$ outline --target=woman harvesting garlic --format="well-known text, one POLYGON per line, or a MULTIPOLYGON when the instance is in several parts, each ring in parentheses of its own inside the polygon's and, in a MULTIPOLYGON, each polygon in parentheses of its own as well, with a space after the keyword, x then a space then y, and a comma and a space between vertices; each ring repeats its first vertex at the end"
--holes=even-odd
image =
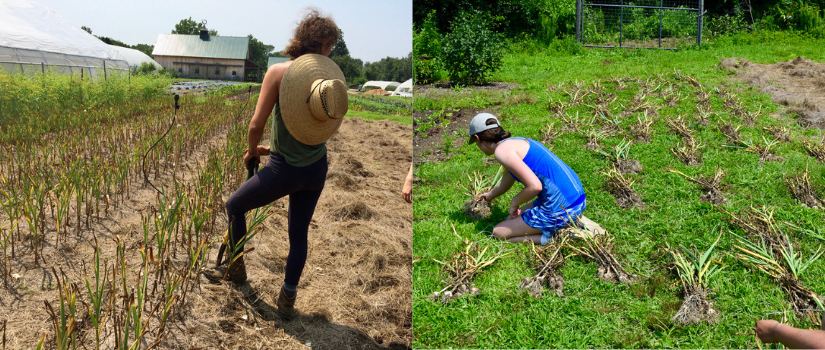
POLYGON ((291 58, 289 61, 272 65, 265 76, 255 113, 250 123, 248 135, 248 148, 244 153, 244 164, 256 166, 260 155, 270 155, 268 164, 230 196, 226 203, 229 225, 229 262, 204 273, 212 281, 226 280, 239 284, 247 283, 247 276, 243 255, 244 238, 247 232, 245 214, 285 196, 289 197, 287 236, 290 246, 285 266, 285 278, 276 303, 279 314, 286 319, 293 317, 298 285, 307 257, 308 235, 309 225, 325 183, 328 167, 326 142, 340 126, 348 107, 345 78, 339 67, 327 57, 338 40, 339 30, 332 18, 321 16, 314 8, 301 21, 284 53, 291 58), (258 145, 272 114, 269 147, 258 145))
POLYGON ((489 202, 508 191, 516 181, 523 183, 525 188, 512 199, 509 208, 509 217, 493 228, 494 236, 514 242, 531 242, 545 244, 552 240, 557 231, 567 226, 571 220, 578 225, 579 219, 586 206, 586 197, 580 180, 575 172, 552 152, 537 141, 521 137, 513 137, 502 128, 497 118, 491 114, 482 113, 475 116, 470 123, 470 143, 475 143, 485 155, 494 155, 496 160, 508 171, 493 189, 479 196, 489 202))

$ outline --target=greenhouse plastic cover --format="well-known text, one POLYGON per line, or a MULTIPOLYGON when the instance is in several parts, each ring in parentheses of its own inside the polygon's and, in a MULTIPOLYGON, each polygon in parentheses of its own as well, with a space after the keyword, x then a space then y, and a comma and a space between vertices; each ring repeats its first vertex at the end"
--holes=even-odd
POLYGON ((138 50, 114 45, 109 45, 118 51, 125 59, 130 67, 139 66, 145 62, 153 64, 159 69, 163 67, 160 64, 144 53, 138 50))
POLYGON ((412 83, 412 79, 408 79, 408 80, 402 83, 398 86, 396 88, 395 92, 396 94, 405 93, 412 93, 413 84, 412 83))
POLYGON ((39 64, 64 66, 99 67, 104 64, 109 68, 127 68, 124 58, 118 51, 71 23, 60 15, 40 4, 27 0, 1 0, 0 5, 0 62, 14 62, 24 64, 39 64))

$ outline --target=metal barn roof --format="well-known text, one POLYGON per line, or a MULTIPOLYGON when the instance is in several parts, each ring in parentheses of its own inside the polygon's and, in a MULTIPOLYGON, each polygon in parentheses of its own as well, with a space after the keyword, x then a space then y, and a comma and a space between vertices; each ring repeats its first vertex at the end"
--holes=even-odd
POLYGON ((171 34, 159 34, 152 53, 153 56, 178 56, 211 58, 234 59, 248 59, 249 37, 210 36, 208 40, 203 40, 197 35, 171 34))

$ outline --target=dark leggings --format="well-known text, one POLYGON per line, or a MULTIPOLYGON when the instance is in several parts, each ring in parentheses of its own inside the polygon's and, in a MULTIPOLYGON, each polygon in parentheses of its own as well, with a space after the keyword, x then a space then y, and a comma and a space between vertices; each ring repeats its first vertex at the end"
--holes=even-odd
MULTIPOLYGON (((241 185, 239 189, 232 194, 226 203, 226 207, 231 229, 230 252, 234 251, 234 242, 238 242, 247 234, 245 214, 249 211, 266 205, 289 194, 288 225, 288 232, 290 248, 285 268, 285 283, 297 286, 307 257, 308 228, 318 200, 324 186, 328 166, 326 156, 306 167, 295 167, 288 164, 281 155, 272 154, 267 165, 254 176, 241 185)), ((237 252, 241 252, 244 247, 238 247, 237 252)))

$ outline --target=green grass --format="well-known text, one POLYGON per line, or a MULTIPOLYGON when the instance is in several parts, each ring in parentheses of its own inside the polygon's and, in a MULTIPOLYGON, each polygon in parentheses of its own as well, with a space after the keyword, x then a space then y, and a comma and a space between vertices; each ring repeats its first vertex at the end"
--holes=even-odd
MULTIPOLYGON (((788 297, 774 280, 732 258, 732 232, 744 235, 709 204, 698 201, 703 192, 679 175, 664 171, 669 166, 691 176, 712 175, 718 163, 726 171, 722 191, 731 203, 725 209, 735 213, 752 205, 768 205, 775 209, 775 217, 812 230, 825 224, 822 211, 799 206, 784 183, 783 175, 800 172, 809 161, 813 186, 825 189, 825 165, 808 156, 799 140, 821 132, 799 128, 791 117, 777 120, 769 115, 781 110, 756 88, 727 81, 726 89, 736 93, 749 113, 763 109, 755 127, 741 127, 742 137, 762 143, 762 126, 788 125, 795 142, 777 145, 773 151, 786 161, 758 163, 758 155, 722 146, 727 140, 716 128, 722 122, 713 119, 706 128, 690 122, 695 138, 705 144, 702 166, 686 167, 668 150, 682 140, 668 129, 665 119, 685 114, 692 121, 697 109, 694 90, 684 87, 690 97, 670 109, 661 97, 649 96, 651 103, 661 106, 649 144, 632 144, 628 158, 639 160, 644 167, 634 186, 648 206, 645 210, 623 210, 614 205, 614 197, 604 190, 604 172, 610 162, 594 152, 581 149, 586 141, 583 133, 567 133, 555 138, 553 151, 578 173, 589 199, 586 214, 616 236, 614 253, 630 272, 640 275, 643 281, 633 285, 615 285, 595 279, 596 265, 580 257, 570 257, 560 269, 565 279, 564 297, 546 297, 535 300, 517 287, 523 277, 534 275, 527 263, 527 245, 516 245, 518 251, 479 273, 474 284, 482 290, 479 297, 463 297, 445 306, 428 300, 427 296, 443 287, 443 276, 431 258, 444 259, 461 247, 461 241, 453 235, 450 223, 454 223, 460 236, 475 240, 486 239, 494 225, 505 218, 510 199, 521 189, 519 184, 494 202, 492 218, 476 222, 462 214, 462 204, 468 199, 459 193, 456 185, 475 169, 493 176, 498 165, 484 166, 484 156, 474 145, 464 145, 454 151, 449 162, 423 164, 416 167, 413 243, 415 263, 413 273, 413 347, 418 348, 664 348, 712 348, 755 347, 754 337, 746 335, 764 314, 789 309, 788 297), (677 274, 667 269, 670 262, 664 244, 707 247, 717 238, 720 226, 725 231, 716 249, 729 266, 709 281, 715 308, 722 314, 717 325, 677 326, 670 321, 682 302, 677 274)), ((728 73, 716 67, 722 58, 742 57, 758 63, 774 63, 800 57, 825 62, 824 41, 783 33, 764 33, 718 38, 708 45, 678 51, 589 49, 579 56, 552 51, 508 54, 493 80, 518 83, 517 89, 509 92, 474 92, 457 88, 444 94, 416 94, 415 109, 497 107, 504 127, 514 135, 540 140, 545 124, 559 121, 550 117, 549 99, 568 99, 558 88, 547 92, 548 86, 569 86, 579 82, 589 86, 614 76, 646 79, 657 74, 672 74, 674 69, 695 76, 709 91, 729 79, 728 73), (524 102, 523 97, 531 97, 535 102, 524 102)), ((802 276, 803 283, 814 292, 825 294, 824 263, 820 258, 802 276)), ((806 258, 813 254, 822 241, 787 230, 806 258)), ((636 115, 622 118, 623 133, 601 141, 603 148, 619 144, 636 115)), ((640 89, 632 83, 610 107, 619 112, 618 103, 626 104, 640 89)), ((727 118, 730 114, 716 94, 711 92, 712 110, 727 118)), ((575 106, 568 112, 591 115, 589 107, 575 106)), ((795 326, 811 326, 803 322, 790 320, 795 326)), ((602 83, 609 91, 615 85, 602 83)))
POLYGON ((412 125, 412 120, 411 116, 405 116, 385 114, 375 112, 365 111, 359 111, 349 110, 346 115, 347 118, 361 118, 367 120, 388 120, 399 123, 405 125, 412 125))

